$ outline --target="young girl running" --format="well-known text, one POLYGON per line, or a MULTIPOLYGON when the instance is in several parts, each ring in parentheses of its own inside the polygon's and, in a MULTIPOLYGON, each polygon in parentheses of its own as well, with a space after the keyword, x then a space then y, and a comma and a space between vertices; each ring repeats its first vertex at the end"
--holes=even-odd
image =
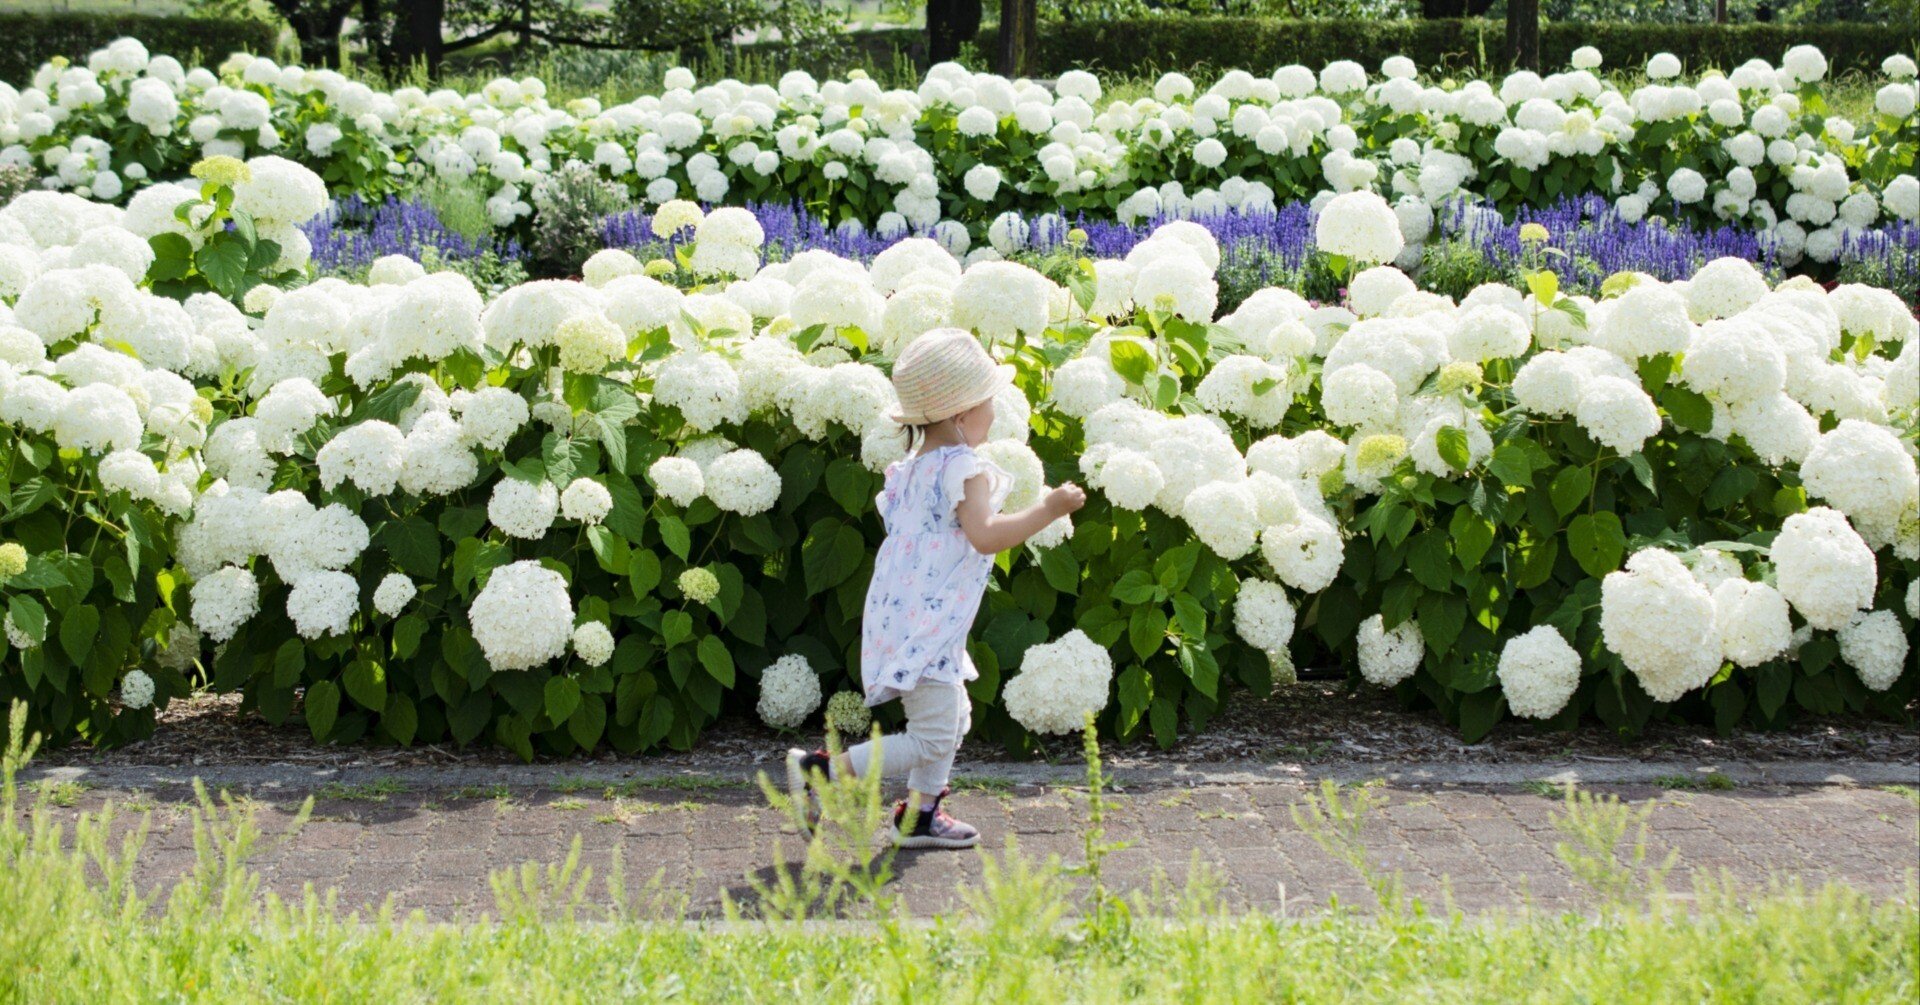
POLYGON ((942 806, 954 757, 972 721, 966 682, 979 676, 966 651, 966 638, 980 606, 996 553, 1016 547, 1060 517, 1080 509, 1085 493, 1071 482, 1050 490, 1037 505, 1015 513, 999 513, 1011 485, 1010 475, 974 453, 992 427, 994 395, 1009 379, 969 331, 939 328, 916 339, 898 357, 891 377, 901 404, 893 419, 909 429, 911 455, 889 467, 877 505, 888 535, 878 552, 864 610, 861 661, 866 704, 873 706, 898 697, 907 716, 906 731, 854 746, 838 756, 792 749, 787 756, 788 785, 796 798, 807 797, 816 773, 827 778, 857 777, 871 771, 876 755, 884 775, 907 774, 909 792, 894 812, 894 842, 901 847, 967 848, 978 843, 978 829, 950 816, 942 806))

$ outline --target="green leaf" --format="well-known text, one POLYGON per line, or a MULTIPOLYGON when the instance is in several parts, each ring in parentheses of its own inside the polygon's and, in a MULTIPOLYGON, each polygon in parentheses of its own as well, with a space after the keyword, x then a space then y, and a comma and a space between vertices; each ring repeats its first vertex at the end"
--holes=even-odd
POLYGON ((1179 647, 1178 656, 1182 670, 1198 691, 1210 698, 1215 698, 1218 690, 1219 668, 1217 661, 1202 642, 1182 641, 1179 647))
POLYGON ((1661 402, 1678 428, 1704 432, 1711 429, 1713 422, 1713 409, 1710 400, 1698 392, 1675 385, 1664 390, 1661 395, 1661 402))
POLYGON ((239 291, 247 276, 250 254, 250 249, 236 236, 217 234, 208 239, 194 255, 194 262, 200 272, 216 290, 230 297, 239 291))
POLYGON ((841 584, 858 570, 866 552, 865 543, 858 530, 831 517, 820 520, 814 524, 801 545, 802 563, 807 596, 811 597, 841 584))
POLYGON ((1458 427, 1446 426, 1439 430, 1436 436, 1436 447, 1440 457, 1456 472, 1464 473, 1471 465, 1471 455, 1466 432, 1458 427))
POLYGON ((358 659, 349 665, 342 675, 342 682, 348 695, 361 705, 373 711, 381 711, 385 706, 387 698, 386 680, 384 669, 379 663, 366 659, 358 659))
POLYGON ((557 724, 566 722, 580 705, 581 697, 579 682, 574 678, 567 676, 556 676, 548 680, 544 687, 543 706, 547 716, 551 721, 557 724))
POLYGON ((1078 595, 1080 566, 1068 547, 1055 547, 1040 552, 1040 569, 1049 586, 1063 594, 1078 595))
POLYGON ((331 681, 322 680, 311 685, 306 690, 303 706, 305 718, 314 740, 323 740, 332 732, 337 716, 340 694, 338 687, 331 681))
POLYGON ((1417 628, 1431 652, 1444 657, 1450 652, 1465 623, 1467 612, 1465 600, 1456 595, 1443 595, 1428 593, 1416 603, 1417 628))
POLYGON ((1157 587, 1152 577, 1144 569, 1130 569, 1121 576, 1112 589, 1112 596, 1120 602, 1131 605, 1145 604, 1155 599, 1157 587))
POLYGON ((663 544, 675 555, 684 561, 688 558, 691 548, 691 534, 687 526, 678 516, 664 515, 658 518, 658 527, 663 544))
POLYGON ((17 594, 10 599, 8 605, 8 616, 17 630, 37 643, 46 640, 47 618, 44 608, 34 598, 17 594))
POLYGON ((392 644, 394 657, 401 660, 410 659, 418 650, 420 644, 429 626, 425 617, 417 613, 407 613, 394 622, 392 644))
POLYGON ((353 409, 352 417, 355 422, 378 420, 392 423, 397 421, 403 412, 417 400, 421 388, 418 383, 393 383, 374 393, 353 409))
MULTIPOLYGON (((388 522, 381 531, 381 543, 400 570, 417 579, 431 582, 439 577, 442 556, 440 535, 428 520, 418 515, 388 522)), ((405 385, 416 390, 415 385, 405 385)))
POLYGON ((643 539, 646 522, 647 503, 632 478, 618 477, 606 480, 613 504, 603 524, 626 540, 630 544, 638 545, 643 539))
POLYGON ((1718 511, 1727 509, 1745 497, 1757 487, 1759 479, 1754 469, 1736 465, 1724 467, 1716 474, 1701 498, 1702 504, 1708 509, 1718 511))
POLYGON ((1437 528, 1431 528, 1414 537, 1408 546, 1406 558, 1407 568, 1421 584, 1431 590, 1445 592, 1453 588, 1453 565, 1449 549, 1449 536, 1437 528))
POLYGON ((693 621, 691 615, 684 611, 667 611, 662 616, 662 637, 666 646, 671 648, 691 638, 693 633, 693 621))
POLYGON ((290 688, 298 684, 305 669, 306 651, 304 640, 298 638, 289 638, 281 644, 275 652, 272 682, 275 687, 290 688))
POLYGON ((592 700, 582 702, 566 722, 568 732, 584 750, 590 750, 598 744, 604 732, 606 721, 606 702, 597 697, 592 700))
POLYGON ((1121 338, 1108 342, 1109 360, 1114 369, 1122 378, 1135 385, 1144 385, 1147 376, 1154 366, 1153 359, 1146 349, 1133 340, 1121 338))
POLYGON ((151 237, 148 242, 154 253, 154 259, 148 270, 147 277, 152 284, 183 279, 188 275, 191 268, 193 252, 190 242, 181 234, 173 232, 165 232, 151 237))
POLYGON ((1154 564, 1154 577, 1161 589, 1169 595, 1185 588, 1198 561, 1200 550, 1198 542, 1189 542, 1160 554, 1154 564))
POLYGON ((489 692, 477 691, 470 694, 448 713, 449 728, 456 741, 463 745, 471 742, 483 733, 493 714, 493 699, 489 692))
POLYGON ((1177 708, 1168 697, 1156 697, 1151 704, 1149 716, 1151 727, 1158 745, 1164 749, 1172 747, 1177 738, 1177 708))
POLYGON ((1626 538, 1620 519, 1612 512, 1603 512, 1591 514, 1582 514, 1571 521, 1567 529, 1569 551, 1584 571, 1598 579, 1618 569, 1625 553, 1626 538))
POLYGON ((1495 449, 1488 463, 1488 469, 1508 486, 1523 487, 1531 484, 1534 471, 1541 465, 1535 462, 1547 460, 1538 445, 1529 440, 1515 440, 1501 445, 1495 449))
POLYGON ((1469 508, 1456 508, 1449 525, 1454 553, 1462 569, 1471 569, 1478 564, 1490 548, 1494 540, 1496 530, 1493 523, 1475 513, 1469 508))
POLYGON ((1549 496, 1558 515, 1564 518, 1586 502, 1592 488, 1592 478, 1585 467, 1567 467, 1554 476, 1549 486, 1549 496))
POLYGON ((1785 663, 1775 662, 1758 667, 1757 674, 1756 698, 1758 706, 1763 717, 1770 720, 1774 718, 1784 704, 1790 692, 1793 676, 1791 669, 1785 663))
POLYGON ((1142 667, 1135 664, 1119 674, 1116 681, 1116 689, 1123 721, 1129 729, 1145 712, 1152 699, 1151 679, 1142 667))
POLYGON ((701 640, 696 651, 699 661, 711 677, 724 687, 733 687, 735 679, 735 665, 732 657, 717 635, 708 635, 701 640))
POLYGON ((611 575, 622 576, 627 574, 630 564, 629 550, 625 542, 615 533, 602 525, 594 525, 585 528, 586 538, 600 568, 611 575))
POLYGON ((655 589, 661 581, 663 573, 661 562, 650 550, 636 549, 629 553, 629 565, 628 574, 633 592, 636 597, 643 597, 655 589))
POLYGON ((61 615, 59 630, 59 640, 62 648, 72 662, 77 665, 84 664, 91 652, 98 633, 101 619, 99 610, 91 605, 82 604, 69 609, 61 615))
POLYGON ((404 694, 396 693, 390 695, 380 721, 382 728, 395 742, 403 746, 409 746, 418 729, 418 714, 412 699, 404 694))
POLYGON ((838 458, 828 465, 825 476, 830 496, 851 516, 858 517, 872 506, 874 493, 873 477, 859 461, 852 458, 838 458))
POLYGON ((1503 716, 1506 710, 1503 692, 1493 689, 1486 689, 1463 697, 1459 705, 1461 737, 1466 743, 1476 743, 1487 735, 1503 716))
POLYGON ((1172 601, 1175 613, 1174 619, 1182 634, 1190 639, 1204 639, 1206 632, 1207 613, 1199 600, 1190 593, 1183 592, 1174 595, 1172 601))
POLYGON ((1145 661, 1158 652, 1165 640, 1169 619, 1160 608, 1153 606, 1136 607, 1129 620, 1128 633, 1130 642, 1138 658, 1145 661))

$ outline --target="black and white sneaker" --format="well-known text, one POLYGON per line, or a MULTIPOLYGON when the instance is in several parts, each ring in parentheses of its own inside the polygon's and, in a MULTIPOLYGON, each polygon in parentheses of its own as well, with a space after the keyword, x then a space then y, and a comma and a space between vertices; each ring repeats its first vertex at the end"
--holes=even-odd
POLYGON ((797 802, 804 799, 806 804, 806 824, 809 829, 817 828, 821 815, 821 804, 814 786, 816 779, 823 782, 831 778, 831 759, 825 750, 805 751, 798 748, 790 748, 785 759, 788 793, 797 802))
POLYGON ((944 800, 950 793, 950 789, 945 789, 936 797, 932 809, 916 813, 911 830, 903 830, 908 808, 904 800, 896 804, 894 818, 894 844, 901 848, 965 849, 977 846, 980 835, 976 828, 949 815, 943 807, 944 800))

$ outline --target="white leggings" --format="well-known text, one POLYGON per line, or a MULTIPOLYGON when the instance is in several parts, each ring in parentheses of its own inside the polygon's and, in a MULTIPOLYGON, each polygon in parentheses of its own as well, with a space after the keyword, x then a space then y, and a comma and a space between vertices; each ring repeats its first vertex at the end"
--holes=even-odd
POLYGON ((907 775, 910 789, 932 797, 947 787, 955 755, 971 723, 970 699, 962 682, 923 681, 899 697, 908 720, 904 732, 881 737, 879 741, 857 744, 846 751, 855 776, 870 772, 876 754, 880 759, 883 776, 907 775))

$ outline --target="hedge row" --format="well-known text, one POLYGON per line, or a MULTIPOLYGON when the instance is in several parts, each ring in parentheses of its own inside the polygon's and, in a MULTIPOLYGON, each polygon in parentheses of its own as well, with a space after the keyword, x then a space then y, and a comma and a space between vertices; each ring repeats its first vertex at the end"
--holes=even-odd
MULTIPOLYGON (((1335 59, 1352 59, 1372 68, 1391 55, 1407 55, 1424 67, 1499 68, 1503 48, 1504 22, 1482 19, 1406 20, 1292 20, 1245 18, 1153 18, 1147 19, 1043 23, 1029 73, 1048 76, 1073 68, 1139 73, 1175 70, 1242 68, 1257 72, 1293 62, 1316 67, 1335 59)), ((1543 67, 1564 68, 1573 49, 1585 44, 1600 48, 1612 68, 1637 67, 1659 51, 1679 55, 1691 69, 1710 65, 1730 68, 1756 56, 1774 62, 1793 44, 1819 46, 1835 71, 1875 69, 1888 54, 1913 52, 1920 41, 1920 23, 1896 26, 1840 23, 1817 25, 1738 24, 1555 23, 1542 26, 1543 67)), ((983 29, 976 43, 982 53, 994 52, 996 28, 983 29)))
POLYGON ((0 49, 0 80, 22 86, 43 63, 58 55, 77 61, 115 39, 128 36, 139 39, 153 54, 168 54, 185 62, 198 51, 199 63, 216 64, 232 51, 272 54, 278 37, 275 28, 262 22, 250 20, 125 14, 51 13, 22 13, 0 12, 0 37, 7 41, 0 49))

